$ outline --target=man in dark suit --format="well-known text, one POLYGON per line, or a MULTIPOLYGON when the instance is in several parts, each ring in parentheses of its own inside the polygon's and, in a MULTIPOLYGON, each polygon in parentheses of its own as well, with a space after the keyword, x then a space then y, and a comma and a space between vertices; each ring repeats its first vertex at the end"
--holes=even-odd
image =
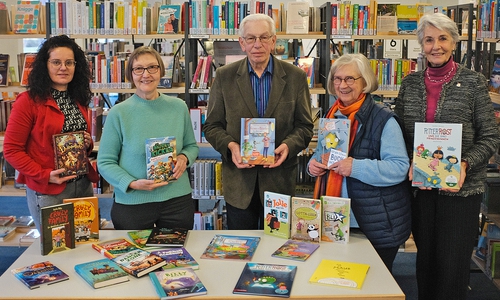
POLYGON ((179 33, 179 27, 178 25, 179 21, 175 16, 174 14, 170 14, 170 18, 173 29, 174 34, 175 33, 179 33))
POLYGON ((240 33, 239 42, 242 50, 248 54, 246 58, 218 69, 210 93, 206 122, 203 128, 206 138, 221 155, 223 164, 223 181, 229 229, 263 229, 264 220, 263 211, 263 192, 269 191, 291 195, 295 194, 298 158, 297 154, 308 146, 313 134, 313 123, 311 113, 310 96, 305 72, 290 63, 280 61, 271 55, 276 41, 275 22, 268 16, 261 14, 253 14, 246 17, 240 25, 240 33), (275 118, 276 123, 275 142, 275 163, 267 167, 250 165, 243 163, 240 153, 241 118, 259 118, 275 118))

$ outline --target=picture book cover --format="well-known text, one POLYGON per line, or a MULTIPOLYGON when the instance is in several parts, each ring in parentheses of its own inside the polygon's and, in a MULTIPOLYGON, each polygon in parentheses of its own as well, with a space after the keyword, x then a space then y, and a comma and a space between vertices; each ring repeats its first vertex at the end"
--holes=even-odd
POLYGON ((244 163, 254 165, 270 165, 274 164, 275 158, 274 154, 275 146, 275 118, 241 118, 241 156, 244 163))
POLYGON ((319 248, 320 244, 318 243, 305 242, 297 240, 287 240, 284 244, 277 249, 272 255, 274 257, 282 258, 300 261, 305 261, 319 248))
POLYGON ((329 196, 323 196, 321 197, 323 213, 322 214, 322 230, 321 241, 345 244, 349 242, 350 224, 350 198, 345 198, 329 196))
POLYGON ((16 278, 17 278, 30 289, 34 289, 38 288, 43 285, 48 285, 57 283, 63 281, 68 280, 69 278, 68 274, 67 274, 49 261, 45 261, 19 268, 13 269, 11 271, 16 278))
POLYGON ((9 59, 9 54, 0 54, 0 86, 7 86, 8 84, 8 79, 9 59))
POLYGON ((60 177, 75 175, 88 174, 87 155, 87 150, 85 145, 84 132, 82 131, 78 131, 76 132, 72 132, 53 135, 53 140, 55 163, 56 169, 64 168, 66 171, 60 174, 60 177))
POLYGON ((143 248, 146 246, 147 239, 148 239, 151 233, 152 229, 147 229, 145 230, 140 230, 130 231, 129 230, 128 235, 132 240, 138 247, 143 248))
POLYGON ((98 197, 81 197, 79 198, 71 198, 63 199, 63 203, 73 203, 74 207, 75 242, 78 243, 91 242, 95 242, 99 240, 99 224, 100 226, 99 212, 98 197))
POLYGON ((152 271, 162 267, 167 263, 161 258, 161 257, 139 248, 131 251, 123 254, 112 259, 116 263, 125 271, 131 275, 137 277, 141 277, 152 271))
POLYGON ((181 9, 180 5, 161 5, 159 10, 158 23, 157 32, 158 34, 173 33, 179 33, 180 26, 181 22, 181 9))
POLYGON ((161 268, 166 269, 188 267, 194 270, 199 269, 199 264, 184 247, 179 248, 167 248, 156 250, 152 250, 151 253, 159 256, 166 261, 166 265, 161 268))
POLYGON ((173 171, 177 160, 176 147, 176 141, 175 137, 171 136, 170 137, 152 138, 146 139, 146 155, 147 175, 147 179, 156 181, 154 183, 169 181, 173 181, 177 180, 173 176, 174 172, 173 171))
POLYGON ((360 289, 367 275, 367 273, 370 267, 368 264, 357 263, 340 261, 323 259, 313 273, 309 280, 310 283, 315 283, 360 289))
POLYGON ((163 228, 155 227, 152 231, 146 242, 146 246, 163 247, 183 247, 186 241, 187 235, 189 230, 184 228, 163 228))
POLYGON ((0 226, 0 241, 2 242, 6 240, 15 234, 16 230, 16 227, 10 226, 0 226))
POLYGON ((29 34, 39 33, 40 11, 40 1, 22 0, 18 0, 17 2, 14 20, 13 25, 13 29, 14 33, 31 33, 29 34))
POLYGON ((490 78, 488 88, 490 92, 499 93, 500 93, 500 58, 497 58, 494 62, 493 67, 490 78))
POLYGON ((438 123, 422 123, 416 122, 415 127, 413 158, 413 175, 412 186, 421 187, 459 189, 458 182, 460 178, 461 147, 462 133, 462 124, 438 123))
POLYGON ((308 85, 309 88, 314 88, 315 78, 314 79, 315 71, 315 58, 313 57, 297 57, 295 61, 295 65, 301 69, 306 73, 308 85))
POLYGON ((33 67, 32 68, 32 63, 33 63, 36 57, 36 53, 27 53, 24 55, 24 59, 23 66, 21 76, 21 86, 27 86, 28 84, 28 78, 31 71, 33 67))
POLYGON ((276 57, 282 59, 288 59, 289 50, 288 39, 277 39, 275 44, 275 48, 273 50, 272 54, 276 57))
POLYGON ((243 260, 250 261, 254 254, 260 241, 260 237, 254 236, 246 236, 224 235, 220 235, 216 234, 202 254, 200 258, 215 259, 224 259, 243 260))
POLYGON ((350 130, 350 119, 343 119, 319 118, 318 135, 318 144, 317 149, 321 156, 321 162, 329 167, 336 162, 348 157, 350 130))
POLYGON ((177 268, 173 269, 162 270, 150 273, 149 276, 161 300, 182 298, 207 294, 207 290, 193 269, 189 268, 177 268))
POLYGON ((75 265, 74 268, 77 274, 78 274, 90 285, 94 288, 99 288, 115 284, 129 281, 128 273, 121 269, 119 265, 107 258, 91 261, 75 265))
POLYGON ((290 237, 290 202, 291 196, 267 191, 264 191, 264 212, 265 220, 264 233, 274 236, 287 239, 290 237))
POLYGON ((6 226, 10 224, 15 221, 16 217, 14 216, 0 216, 0 226, 6 226))
POLYGON ((309 2, 287 2, 286 25, 286 34, 307 34, 309 31, 309 2))
POLYGON ((41 245, 41 254, 45 255, 63 251, 75 248, 74 217, 74 212, 73 203, 64 203, 40 208, 41 220, 41 239, 40 237, 41 245))
POLYGON ((321 218, 321 200, 317 199, 297 197, 292 197, 291 204, 291 239, 296 240, 300 240, 308 242, 319 242, 321 237, 321 218))
POLYGON ((108 258, 114 258, 125 253, 126 253, 139 248, 137 246, 127 239, 123 238, 113 239, 96 243, 92 243, 92 248, 94 249, 103 255, 108 258))
POLYGON ((247 262, 233 290, 233 294, 261 295, 264 296, 272 296, 289 298, 297 269, 297 266, 288 265, 270 264, 247 262))

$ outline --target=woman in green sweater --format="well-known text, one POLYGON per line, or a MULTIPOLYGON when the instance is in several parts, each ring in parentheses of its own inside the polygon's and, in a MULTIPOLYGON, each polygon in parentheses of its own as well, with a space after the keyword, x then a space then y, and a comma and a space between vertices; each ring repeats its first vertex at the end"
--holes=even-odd
POLYGON ((131 54, 126 70, 126 76, 136 89, 135 94, 122 103, 116 105, 109 111, 101 139, 98 156, 98 171, 114 188, 114 202, 111 212, 111 216, 115 229, 132 230, 149 229, 155 226, 169 228, 180 227, 192 230, 195 207, 191 194, 189 175, 186 170, 196 159, 199 151, 192 127, 189 112, 185 102, 180 99, 164 95, 158 92, 157 87, 165 71, 162 60, 157 51, 149 47, 139 47, 131 54), (159 182, 147 179, 146 152, 145 140, 151 138, 159 138, 175 136, 176 146, 175 166, 172 176, 177 180, 169 182, 159 182))

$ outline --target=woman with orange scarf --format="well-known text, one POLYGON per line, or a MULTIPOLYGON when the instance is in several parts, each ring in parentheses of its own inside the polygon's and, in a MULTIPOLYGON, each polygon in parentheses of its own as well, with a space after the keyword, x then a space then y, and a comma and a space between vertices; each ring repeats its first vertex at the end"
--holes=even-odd
POLYGON ((327 113, 325 118, 345 118, 351 121, 347 157, 327 167, 322 158, 322 141, 319 141, 316 151, 308 165, 308 173, 317 177, 314 193, 314 199, 324 195, 351 198, 351 228, 358 227, 368 238, 389 270, 392 272, 392 265, 399 248, 408 238, 411 230, 410 189, 407 179, 409 161, 401 128, 396 115, 388 108, 375 103, 370 93, 378 89, 378 83, 367 58, 360 54, 346 54, 337 59, 332 66, 328 79, 328 91, 338 98, 327 113))

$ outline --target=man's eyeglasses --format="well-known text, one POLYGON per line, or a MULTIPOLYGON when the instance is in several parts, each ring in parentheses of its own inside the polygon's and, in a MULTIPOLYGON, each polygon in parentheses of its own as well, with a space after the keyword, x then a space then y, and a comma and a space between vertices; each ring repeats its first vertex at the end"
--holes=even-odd
POLYGON ((334 84, 336 85, 340 85, 342 82, 343 81, 348 85, 350 86, 354 84, 356 80, 357 80, 363 77, 360 76, 356 78, 355 78, 351 76, 346 76, 345 78, 335 77, 333 79, 334 84))
POLYGON ((251 45, 253 44, 259 39, 261 43, 266 43, 270 42, 273 36, 262 36, 258 37, 251 36, 247 37, 243 37, 246 43, 251 45))
MULTIPOLYGON (((65 68, 71 68, 75 67, 77 62, 74 60, 68 60, 64 61, 65 68)), ((60 60, 49 60, 48 62, 52 65, 57 68, 59 68, 62 66, 63 62, 60 60)))
POLYGON ((153 74, 157 73, 160 68, 160 66, 158 65, 152 65, 154 66, 142 67, 137 67, 132 69, 133 74, 138 75, 143 75, 146 70, 147 70, 149 74, 153 74))

